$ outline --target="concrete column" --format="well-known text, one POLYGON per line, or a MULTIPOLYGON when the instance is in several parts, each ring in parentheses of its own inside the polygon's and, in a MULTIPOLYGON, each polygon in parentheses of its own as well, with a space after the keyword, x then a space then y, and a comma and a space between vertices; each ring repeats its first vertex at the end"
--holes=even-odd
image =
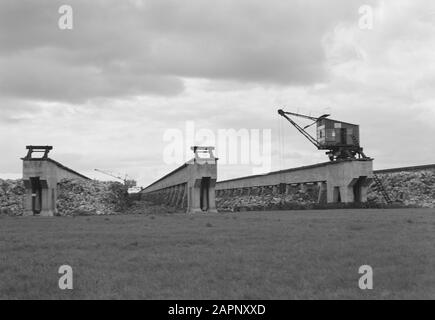
POLYGON ((173 204, 174 207, 179 207, 180 197, 181 199, 182 193, 182 185, 177 185, 176 188, 176 193, 173 200, 174 201, 173 204))
POLYGON ((169 206, 174 206, 175 199, 176 199, 178 189, 176 188, 179 186, 173 186, 169 189, 171 189, 170 195, 169 206))
POLYGON ((358 182, 359 178, 352 178, 348 184, 349 185, 340 186, 340 188, 341 198, 343 203, 351 203, 355 201, 354 188, 354 187, 358 182))
POLYGON ((291 193, 291 185, 287 184, 286 183, 286 187, 285 194, 288 195, 291 193))
POLYGON ((203 212, 201 206, 200 200, 201 194, 201 179, 196 179, 192 182, 194 183, 189 184, 188 197, 188 213, 201 213, 203 212))
POLYGON ((211 213, 216 213, 218 212, 216 207, 215 190, 216 183, 216 179, 210 179, 209 192, 208 196, 209 198, 209 205, 208 212, 211 213))
POLYGON ((24 216, 31 216, 34 214, 32 208, 32 193, 31 189, 27 188, 26 189, 24 200, 24 216))
POLYGON ((343 188, 339 186, 335 186, 329 183, 327 185, 327 199, 328 203, 334 203, 343 202, 342 189, 343 188))
POLYGON ((164 189, 164 195, 163 204, 168 205, 169 205, 170 201, 171 194, 172 188, 173 187, 169 187, 164 189))
POLYGON ((266 187, 263 186, 259 187, 259 191, 258 195, 261 196, 264 194, 265 188, 266 187))
POLYGON ((327 203, 327 184, 324 182, 319 182, 318 184, 319 188, 318 203, 324 204, 327 203))
POLYGON ((164 197, 163 202, 165 205, 169 205, 171 193, 171 187, 169 187, 164 189, 164 197))
POLYGON ((172 188, 172 192, 171 199, 169 204, 172 208, 174 206, 175 202, 175 201, 177 198, 178 186, 173 186, 172 188))
POLYGON ((272 191, 272 194, 275 195, 279 194, 278 189, 279 189, 277 185, 275 185, 271 187, 272 191))
POLYGON ((187 208, 188 196, 188 189, 187 184, 184 184, 183 187, 183 195, 181 200, 181 204, 180 206, 182 209, 187 208))
POLYGON ((171 187, 173 188, 173 192, 170 203, 170 206, 174 207, 175 205, 179 190, 179 186, 178 185, 171 187))
POLYGON ((42 189, 42 209, 40 215, 43 216, 54 216, 56 212, 56 193, 54 188, 48 188, 46 189, 42 189))
POLYGON ((165 204, 167 205, 169 201, 170 192, 170 188, 165 188, 163 191, 163 197, 162 201, 164 205, 165 204))
POLYGON ((368 190, 373 182, 375 180, 372 178, 365 178, 362 183, 361 186, 361 193, 360 198, 361 196, 361 202, 367 202, 367 196, 368 190))
POLYGON ((341 186, 340 189, 341 202, 344 203, 349 203, 354 202, 354 196, 352 188, 351 188, 347 186, 341 186))

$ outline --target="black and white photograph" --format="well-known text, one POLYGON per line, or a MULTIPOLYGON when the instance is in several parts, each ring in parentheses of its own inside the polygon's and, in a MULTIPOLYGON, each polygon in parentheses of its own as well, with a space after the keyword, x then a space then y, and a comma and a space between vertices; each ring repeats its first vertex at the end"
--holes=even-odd
POLYGON ((156 319, 277 318, 274 314, 293 300, 435 300, 435 1, 423 0, 0 0, 0 300, 141 300, 157 307, 156 319))

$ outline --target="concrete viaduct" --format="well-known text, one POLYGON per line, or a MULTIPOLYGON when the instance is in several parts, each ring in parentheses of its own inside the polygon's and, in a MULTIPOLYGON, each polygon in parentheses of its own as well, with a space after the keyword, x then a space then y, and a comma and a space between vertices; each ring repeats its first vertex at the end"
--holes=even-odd
POLYGON ((249 194, 251 190, 256 189, 275 188, 281 193, 288 192, 292 185, 318 184, 320 189, 318 202, 337 203, 367 202, 367 190, 373 181, 373 159, 358 159, 329 162, 263 174, 216 182, 217 172, 217 158, 213 157, 212 147, 192 147, 195 153, 195 158, 163 177, 141 191, 143 199, 186 209, 187 213, 206 212, 216 212, 215 196, 242 194, 249 194), (201 158, 198 152, 204 152, 210 155, 206 158, 201 158))
MULTIPOLYGON (((254 189, 261 189, 272 188, 280 193, 288 192, 293 185, 318 184, 320 188, 318 201, 322 203, 338 203, 366 202, 368 189, 373 180, 373 159, 360 159, 329 162, 274 172, 262 175, 256 175, 217 182, 217 164, 218 160, 213 153, 214 148, 194 146, 192 149, 194 153, 194 158, 150 185, 140 192, 140 198, 152 202, 185 209, 187 213, 211 212, 217 212, 215 197, 228 195, 249 194, 254 189)), ((89 180, 90 179, 48 157, 48 153, 52 150, 52 146, 27 146, 28 153, 23 159, 23 179, 26 190, 25 201, 25 215, 33 215, 52 216, 57 214, 56 205, 58 190, 58 183, 63 179, 89 180), (34 157, 34 153, 43 153, 42 157, 34 157)))
POLYGON ((359 160, 355 159, 332 162, 327 162, 313 165, 273 172, 267 174, 251 176, 217 182, 216 189, 217 194, 238 191, 242 193, 246 190, 248 192, 254 188, 260 188, 260 189, 276 187, 281 194, 287 192, 292 185, 320 184, 319 202, 335 203, 340 202, 344 203, 361 202, 366 202, 368 189, 373 180, 373 165, 372 160, 359 160))

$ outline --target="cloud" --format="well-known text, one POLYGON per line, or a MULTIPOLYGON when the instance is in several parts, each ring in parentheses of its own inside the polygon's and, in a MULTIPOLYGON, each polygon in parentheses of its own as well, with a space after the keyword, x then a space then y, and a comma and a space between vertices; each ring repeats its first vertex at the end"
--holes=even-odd
POLYGON ((174 77, 159 75, 153 75, 123 72, 114 72, 109 69, 101 69, 95 66, 69 66, 48 57, 56 54, 39 54, 33 51, 30 55, 0 59, 0 68, 2 72, 0 79, 0 91, 6 97, 37 100, 42 101, 56 101, 78 103, 84 103, 87 99, 102 97, 108 98, 115 97, 124 97, 148 94, 167 95, 174 95, 182 91, 183 87, 181 80, 174 77))
POLYGON ((15 126, 25 122, 32 119, 36 116, 42 112, 42 110, 40 106, 36 104, 26 101, 19 99, 8 99, 4 98, 0 100, 0 124, 3 126, 15 126))
POLYGON ((74 30, 61 31, 56 23, 60 16, 58 10, 63 1, 23 1, 5 0, 0 3, 0 66, 2 73, 0 80, 0 93, 6 96, 51 101, 82 103, 89 99, 100 97, 123 97, 153 94, 167 96, 179 94, 183 91, 183 79, 190 78, 229 80, 264 84, 305 85, 325 81, 325 58, 321 40, 325 31, 331 29, 340 20, 354 18, 360 1, 283 1, 244 0, 235 2, 226 0, 213 2, 194 0, 182 2, 171 0, 137 1, 94 1, 74 0, 70 2, 74 13, 74 30))

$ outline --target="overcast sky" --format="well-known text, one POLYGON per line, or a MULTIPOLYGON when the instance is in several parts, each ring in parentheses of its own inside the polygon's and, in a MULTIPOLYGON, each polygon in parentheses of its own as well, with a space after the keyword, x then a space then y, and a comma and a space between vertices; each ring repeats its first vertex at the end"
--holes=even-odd
MULTIPOLYGON (((257 0, 151 0, 100 0, 66 1, 44 0, 0 0, 0 177, 19 177, 21 173, 21 157, 25 155, 25 145, 32 144, 54 145, 51 157, 93 178, 103 178, 94 168, 129 174, 145 186, 177 166, 163 162, 164 134, 168 129, 177 128, 183 131, 187 121, 193 121, 197 129, 272 129, 272 170, 328 161, 323 152, 317 150, 276 113, 278 107, 313 115, 331 113, 333 118, 361 125, 361 143, 367 155, 375 158, 375 168, 435 163, 435 2, 428 0, 392 0, 388 1, 318 0, 271 1, 257 0), (58 28, 59 6, 67 4, 73 8, 73 30, 62 30, 58 28), (360 29, 361 5, 372 5, 375 13, 372 29, 360 29)), ((220 179, 253 174, 251 165, 225 165, 218 168, 220 179)))

